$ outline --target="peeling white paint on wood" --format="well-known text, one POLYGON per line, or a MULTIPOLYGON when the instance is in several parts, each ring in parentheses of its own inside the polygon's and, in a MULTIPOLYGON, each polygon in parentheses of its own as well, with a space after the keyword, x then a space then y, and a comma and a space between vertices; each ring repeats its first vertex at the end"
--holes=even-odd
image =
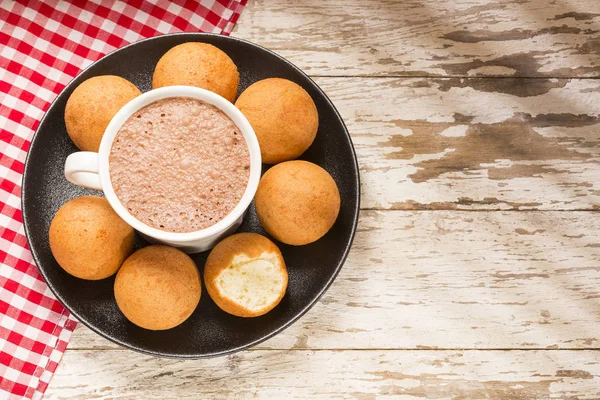
POLYGON ((600 356, 598 351, 336 351, 275 351, 253 350, 226 357, 206 360, 184 360, 159 359, 124 351, 70 351, 66 353, 46 394, 47 399, 92 399, 109 397, 115 399, 190 399, 207 398, 230 399, 347 399, 369 400, 380 399, 551 399, 591 399, 600 397, 600 356))
POLYGON ((598 47, 600 36, 600 3, 596 0, 571 0, 567 1, 531 0, 509 1, 469 0, 435 1, 407 0, 398 1, 346 0, 258 0, 250 3, 241 16, 233 35, 248 39, 276 51, 312 75, 423 76, 506 76, 508 72, 513 76, 530 77, 534 76, 565 77, 600 76, 600 54, 598 47))
POLYGON ((317 78, 318 82, 338 108, 348 126, 358 154, 361 171, 362 207, 372 209, 489 209, 593 210, 600 206, 600 80, 591 80, 486 78, 470 79, 392 78, 317 78))

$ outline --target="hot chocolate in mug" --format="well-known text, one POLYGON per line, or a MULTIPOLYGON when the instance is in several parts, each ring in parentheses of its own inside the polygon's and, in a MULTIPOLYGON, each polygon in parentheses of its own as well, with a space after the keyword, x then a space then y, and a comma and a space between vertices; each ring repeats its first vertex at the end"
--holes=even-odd
POLYGON ((187 86, 169 86, 146 92, 127 103, 113 118, 105 130, 98 152, 77 152, 68 156, 65 165, 65 176, 69 182, 84 187, 102 191, 110 204, 117 214, 151 243, 159 243, 176 247, 188 253, 196 253, 211 249, 218 241, 231 234, 238 228, 256 192, 261 174, 261 155, 257 138, 247 119, 233 104, 219 95, 204 89, 187 86), (190 232, 168 232, 149 226, 132 216, 118 198, 111 183, 109 171, 109 157, 113 141, 123 124, 133 115, 145 106, 160 100, 183 97, 193 98, 214 106, 230 118, 240 130, 248 148, 250 159, 249 179, 244 194, 232 211, 215 224, 201 230, 190 232))

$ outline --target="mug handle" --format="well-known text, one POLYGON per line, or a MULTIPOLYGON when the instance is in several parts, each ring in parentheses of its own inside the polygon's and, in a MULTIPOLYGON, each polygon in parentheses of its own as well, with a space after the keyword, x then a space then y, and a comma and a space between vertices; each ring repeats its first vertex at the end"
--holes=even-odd
POLYGON ((66 159, 64 171, 65 176, 68 181, 76 185, 91 189, 102 190, 101 180, 99 174, 99 153, 83 151, 70 154, 66 159))

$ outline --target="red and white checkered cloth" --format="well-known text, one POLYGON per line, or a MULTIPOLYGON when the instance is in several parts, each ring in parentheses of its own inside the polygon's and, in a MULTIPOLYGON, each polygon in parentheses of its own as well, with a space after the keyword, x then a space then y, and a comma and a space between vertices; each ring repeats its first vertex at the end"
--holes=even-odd
POLYGON ((134 41, 170 32, 197 31, 230 34, 247 0, 204 0, 194 1, 142 0, 120 1, 107 0, 85 1, 20 1, 0 0, 0 398, 41 398, 63 353, 76 323, 48 289, 33 262, 24 234, 20 201, 21 195, 21 178, 30 141, 43 115, 55 97, 77 73, 107 53, 134 41))

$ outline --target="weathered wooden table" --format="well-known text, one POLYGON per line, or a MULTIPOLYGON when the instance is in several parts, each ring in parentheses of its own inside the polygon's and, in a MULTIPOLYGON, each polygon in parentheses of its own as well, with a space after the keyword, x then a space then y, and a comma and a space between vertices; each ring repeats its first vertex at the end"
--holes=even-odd
POLYGON ((117 347, 79 325, 47 392, 47 398, 221 398, 225 399, 328 398, 374 399, 453 398, 600 398, 600 184, 600 0, 449 0, 437 1, 403 0, 375 1, 267 0, 249 2, 233 35, 259 43, 287 57, 313 77, 338 107, 353 137, 361 167, 363 209, 353 250, 338 279, 320 302, 292 328, 256 348, 220 359, 185 361, 152 358, 117 347))

